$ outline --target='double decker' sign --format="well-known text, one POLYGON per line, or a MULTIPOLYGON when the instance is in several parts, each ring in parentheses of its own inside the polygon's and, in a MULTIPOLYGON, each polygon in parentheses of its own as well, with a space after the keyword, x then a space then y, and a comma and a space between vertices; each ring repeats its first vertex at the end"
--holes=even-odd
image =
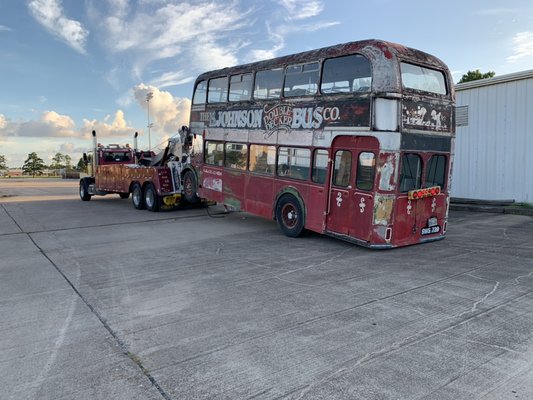
POLYGON ((201 113, 201 120, 208 123, 208 127, 233 128, 263 128, 269 133, 273 133, 277 131, 289 131, 293 129, 317 129, 321 128, 324 122, 332 122, 340 119, 340 109, 337 107, 324 107, 320 106, 312 107, 294 107, 290 105, 277 105, 270 108, 243 110, 219 111, 201 113))
POLYGON ((270 136, 276 132, 288 133, 292 130, 305 129, 313 130, 322 128, 326 125, 368 126, 369 120, 369 103, 353 103, 348 104, 344 103, 339 104, 303 106, 298 107, 288 104, 280 104, 272 106, 266 105, 264 108, 199 112, 200 121, 205 123, 212 128, 226 128, 261 129, 265 131, 265 136, 270 136))

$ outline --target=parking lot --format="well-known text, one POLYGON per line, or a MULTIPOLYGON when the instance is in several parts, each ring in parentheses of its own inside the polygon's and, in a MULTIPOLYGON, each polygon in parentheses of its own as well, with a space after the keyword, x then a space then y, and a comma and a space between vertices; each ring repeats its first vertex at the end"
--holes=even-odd
POLYGON ((533 216, 463 212, 451 212, 446 240, 394 250, 374 251, 313 233, 294 240, 280 234, 275 223, 243 213, 222 214, 222 207, 196 208, 156 213, 135 210, 129 201, 113 195, 82 203, 77 196, 77 181, 0 179, 0 399, 7 399, 486 399, 533 399, 533 216))

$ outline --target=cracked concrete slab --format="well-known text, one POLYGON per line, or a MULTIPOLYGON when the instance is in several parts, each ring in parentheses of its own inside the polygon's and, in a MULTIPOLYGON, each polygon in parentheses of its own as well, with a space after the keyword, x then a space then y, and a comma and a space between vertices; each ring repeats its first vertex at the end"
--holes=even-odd
POLYGON ((470 399, 533 398, 533 338, 533 217, 452 211, 446 241, 387 251, 372 251, 312 233, 301 239, 288 239, 279 233, 274 222, 239 213, 213 219, 201 208, 156 214, 132 209, 130 202, 110 197, 83 203, 77 200, 54 200, 50 191, 38 201, 0 204, 0 247, 0 382, 1 398, 154 399, 470 399))

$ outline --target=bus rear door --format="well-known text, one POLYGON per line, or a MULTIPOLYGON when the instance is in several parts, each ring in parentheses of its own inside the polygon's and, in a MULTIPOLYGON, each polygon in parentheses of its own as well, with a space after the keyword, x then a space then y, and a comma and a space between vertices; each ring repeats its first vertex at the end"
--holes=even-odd
POLYGON ((371 235, 374 197, 373 193, 375 161, 379 146, 377 139, 371 137, 339 136, 334 141, 332 145, 332 171, 330 171, 329 203, 328 214, 326 218, 326 231, 335 234, 347 235, 360 240, 369 241, 371 235), (360 163, 361 157, 371 163, 372 176, 366 185, 356 185, 358 170, 366 167, 360 163))

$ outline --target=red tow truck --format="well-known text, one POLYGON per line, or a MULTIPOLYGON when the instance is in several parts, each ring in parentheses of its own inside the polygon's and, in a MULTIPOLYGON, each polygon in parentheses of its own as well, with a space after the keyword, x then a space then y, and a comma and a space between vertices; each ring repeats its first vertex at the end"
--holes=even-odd
MULTIPOLYGON (((171 208, 184 202, 194 204, 200 201, 195 191, 196 185, 196 176, 190 167, 189 152, 191 140, 189 129, 183 126, 178 135, 170 139, 165 149, 158 154, 137 150, 137 132, 134 137, 134 149, 128 145, 122 146, 115 144, 104 146, 97 143, 95 130, 92 132, 93 138, 93 148, 90 166, 90 176, 80 179, 79 186, 79 193, 82 201, 90 201, 92 196, 99 195, 117 194, 123 199, 127 199, 131 194, 133 206, 137 209, 146 209, 150 211, 158 211, 162 208, 171 208)), ((89 164, 89 156, 84 153, 84 160, 89 164)))

